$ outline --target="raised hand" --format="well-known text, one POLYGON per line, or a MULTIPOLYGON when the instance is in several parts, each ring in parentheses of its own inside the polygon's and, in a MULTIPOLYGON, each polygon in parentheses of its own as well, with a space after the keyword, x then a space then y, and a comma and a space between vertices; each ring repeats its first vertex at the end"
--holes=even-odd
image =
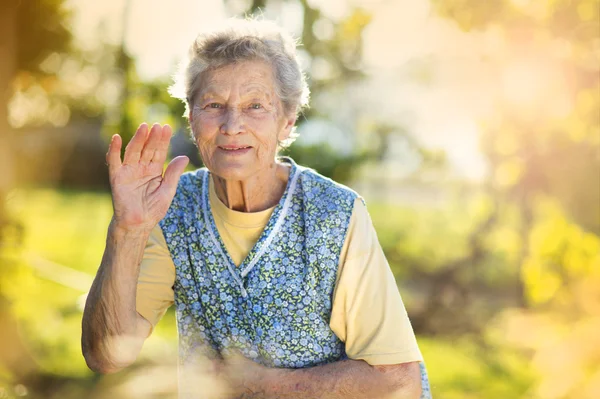
POLYGON ((121 137, 117 134, 112 137, 106 157, 108 166, 114 211, 113 222, 114 226, 125 231, 142 231, 149 232, 165 215, 175 194, 178 181, 189 160, 186 156, 178 156, 171 161, 163 174, 163 168, 172 132, 171 127, 167 125, 154 124, 149 131, 148 124, 142 123, 126 148, 122 163, 120 154, 122 143, 121 137))

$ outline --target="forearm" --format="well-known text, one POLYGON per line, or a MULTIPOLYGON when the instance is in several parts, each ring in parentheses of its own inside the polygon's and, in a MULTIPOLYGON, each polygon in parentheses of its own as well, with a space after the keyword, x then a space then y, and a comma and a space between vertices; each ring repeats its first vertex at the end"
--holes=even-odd
POLYGON ((420 395, 420 383, 419 368, 417 363, 411 363, 389 366, 372 366, 361 360, 344 360, 324 365, 303 369, 270 369, 264 379, 248 390, 240 399, 258 398, 273 399, 317 398, 322 399, 370 399, 379 398, 418 399, 420 395))
POLYGON ((88 366, 95 371, 106 373, 116 371, 126 366, 136 358, 145 337, 143 329, 143 321, 136 310, 136 291, 139 268, 149 233, 141 231, 122 231, 112 223, 108 230, 106 246, 102 261, 87 298, 82 324, 82 350, 88 366))

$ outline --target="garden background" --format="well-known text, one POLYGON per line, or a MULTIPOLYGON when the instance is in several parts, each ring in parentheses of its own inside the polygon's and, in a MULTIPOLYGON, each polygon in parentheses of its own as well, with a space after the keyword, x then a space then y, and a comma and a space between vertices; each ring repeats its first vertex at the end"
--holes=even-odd
POLYGON ((312 91, 311 106, 298 121, 300 137, 286 154, 353 188, 363 195, 405 302, 429 370, 435 399, 473 398, 590 399, 600 398, 600 0, 253 0, 202 1, 198 0, 1 0, 0 11, 0 398, 175 398, 176 327, 172 308, 160 323, 134 366, 116 375, 98 376, 87 369, 80 351, 80 325, 84 300, 103 253, 106 230, 112 211, 104 157, 109 136, 118 131, 128 140, 142 121, 169 123, 175 128, 171 154, 188 154, 195 169, 201 165, 182 116, 184 107, 166 94, 171 75, 197 32, 228 17, 254 13, 275 20, 302 40, 301 57, 312 91))

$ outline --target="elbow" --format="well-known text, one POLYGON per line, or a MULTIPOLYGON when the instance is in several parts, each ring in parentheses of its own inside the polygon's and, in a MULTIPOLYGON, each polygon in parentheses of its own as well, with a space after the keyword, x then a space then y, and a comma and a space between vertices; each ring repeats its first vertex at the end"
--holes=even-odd
POLYGON ((106 309, 107 305, 101 303, 94 308, 86 303, 86 307, 82 321, 81 347, 83 356, 89 369, 99 374, 111 374, 119 371, 135 362, 147 335, 146 330, 136 329, 137 325, 132 323, 133 318, 125 317, 119 318, 117 314, 112 314, 106 309))
POLYGON ((417 362, 407 363, 406 375, 401 380, 401 390, 402 394, 400 397, 408 399, 417 399, 421 398, 422 392, 421 377, 419 363, 417 362))
POLYGON ((408 399, 417 399, 421 398, 422 392, 422 390, 420 378, 416 378, 416 379, 413 378, 406 388, 405 392, 405 397, 408 399))
POLYGON ((420 399, 422 394, 421 382, 419 377, 409 377, 411 378, 406 378, 400 383, 393 384, 389 392, 392 392, 386 397, 390 399, 420 399))
POLYGON ((111 345, 88 345, 84 342, 82 342, 82 351, 86 364, 90 370, 100 374, 112 374, 120 371, 135 362, 138 351, 132 348, 111 348, 111 345))
POLYGON ((100 374, 113 374, 121 370, 109 364, 98 361, 96 359, 92 359, 85 357, 86 363, 89 369, 94 372, 100 374))
POLYGON ((387 389, 388 395, 385 395, 386 398, 393 399, 417 399, 421 398, 422 393, 420 369, 418 361, 388 366, 375 366, 378 370, 386 375, 388 380, 387 389))
POLYGON ((112 374, 119 371, 124 367, 118 367, 108 360, 99 356, 95 355, 89 351, 84 350, 83 354, 87 367, 92 371, 99 374, 112 374))
POLYGON ((120 356, 99 356, 84 352, 83 354, 86 364, 90 370, 96 373, 101 374, 113 374, 118 372, 124 369, 133 364, 136 358, 130 358, 124 359, 120 356))

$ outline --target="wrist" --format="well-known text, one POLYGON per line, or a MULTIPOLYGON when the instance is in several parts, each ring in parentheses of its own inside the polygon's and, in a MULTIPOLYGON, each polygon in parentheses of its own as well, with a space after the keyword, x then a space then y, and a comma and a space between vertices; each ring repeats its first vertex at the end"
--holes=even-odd
POLYGON ((125 239, 129 238, 133 239, 140 238, 147 238, 150 234, 152 228, 143 225, 133 226, 127 225, 120 223, 113 217, 109 225, 109 234, 118 239, 125 239))

